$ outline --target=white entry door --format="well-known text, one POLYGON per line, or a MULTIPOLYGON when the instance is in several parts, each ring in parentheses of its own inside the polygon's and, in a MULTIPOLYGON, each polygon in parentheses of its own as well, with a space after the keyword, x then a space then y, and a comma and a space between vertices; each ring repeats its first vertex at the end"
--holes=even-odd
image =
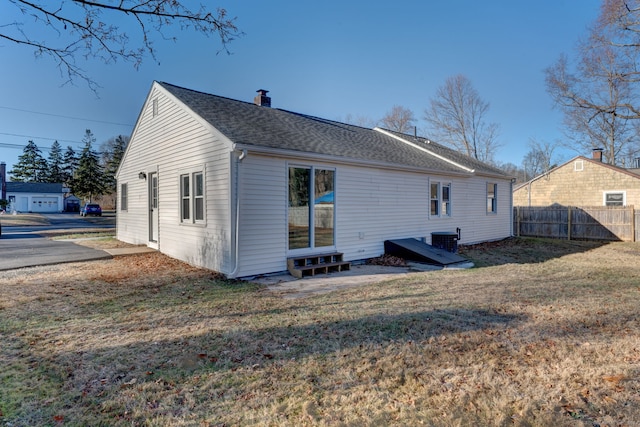
POLYGON ((158 178, 156 172, 152 172, 148 174, 149 192, 149 241, 157 244, 158 238, 158 214, 159 216, 158 207, 158 178))

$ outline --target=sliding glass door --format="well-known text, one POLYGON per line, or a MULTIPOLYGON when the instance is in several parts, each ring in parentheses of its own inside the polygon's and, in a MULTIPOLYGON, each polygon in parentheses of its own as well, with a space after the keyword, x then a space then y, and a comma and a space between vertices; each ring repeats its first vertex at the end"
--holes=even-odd
POLYGON ((289 250, 309 248, 327 247, 335 245, 335 203, 335 170, 303 166, 290 166, 289 171, 289 180, 288 221, 289 237, 289 250))

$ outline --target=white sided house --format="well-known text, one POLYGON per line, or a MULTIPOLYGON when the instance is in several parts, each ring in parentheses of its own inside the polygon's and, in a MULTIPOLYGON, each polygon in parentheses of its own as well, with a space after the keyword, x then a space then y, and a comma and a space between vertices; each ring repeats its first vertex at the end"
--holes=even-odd
POLYGON ((506 238, 512 235, 512 179, 499 170, 425 139, 376 128, 370 129, 273 108, 263 89, 252 104, 154 81, 138 119, 118 173, 117 239, 134 244, 145 244, 170 256, 235 278, 285 271, 289 258, 339 252, 347 262, 383 255, 385 239, 421 238, 430 243, 432 232, 453 232, 460 228, 461 245, 506 238))
POLYGON ((6 193, 9 204, 7 207, 8 211, 12 211, 24 213, 28 212, 39 213, 56 213, 64 211, 64 191, 62 183, 41 183, 19 182, 6 182, 6 193))

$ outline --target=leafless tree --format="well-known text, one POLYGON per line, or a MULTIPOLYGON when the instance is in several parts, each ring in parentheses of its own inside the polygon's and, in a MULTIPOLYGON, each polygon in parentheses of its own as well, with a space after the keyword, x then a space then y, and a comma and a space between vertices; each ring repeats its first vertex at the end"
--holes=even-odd
POLYGON ((394 131, 407 134, 415 131, 415 117, 413 111, 401 106, 396 105, 379 121, 384 128, 394 131))
POLYGON ((546 141, 541 141, 534 139, 530 139, 528 144, 529 150, 525 156, 522 163, 522 167, 528 180, 548 171, 554 167, 554 159, 553 154, 559 143, 553 143, 546 141))
POLYGON ((153 39, 154 34, 165 39, 176 40, 168 35, 168 28, 173 25, 182 30, 192 30, 207 36, 218 35, 224 52, 232 40, 241 34, 235 23, 235 18, 230 18, 225 9, 219 8, 213 12, 210 7, 202 5, 195 11, 185 6, 186 1, 170 0, 54 0, 46 1, 8 0, 8 4, 15 6, 24 19, 2 23, 10 13, 0 18, 0 39, 32 49, 36 56, 49 56, 54 59, 66 83, 72 83, 77 79, 84 80, 92 90, 97 91, 98 83, 86 73, 79 63, 79 58, 96 59, 108 64, 122 60, 133 63, 136 70, 147 55, 157 62, 153 39), (113 22, 130 23, 139 30, 137 42, 121 27, 113 22))
POLYGON ((640 108, 638 86, 640 75, 636 65, 640 52, 640 11, 636 1, 604 0, 598 20, 589 30, 586 38, 580 41, 576 49, 576 58, 572 63, 566 55, 561 56, 555 64, 546 70, 546 83, 548 93, 564 113, 565 132, 568 138, 568 146, 582 152, 589 151, 594 148, 604 148, 603 156, 606 163, 617 164, 619 156, 626 147, 636 143, 638 136, 633 121, 640 119, 640 108))
POLYGON ((502 162, 496 161, 492 163, 492 164, 508 175, 515 178, 517 184, 526 181, 526 174, 523 168, 511 162, 502 162))
POLYGON ((374 120, 369 117, 359 115, 355 116, 349 113, 344 117, 344 119, 338 117, 337 121, 345 122, 344 123, 361 127, 365 127, 370 128, 376 126, 375 120, 374 120))
POLYGON ((500 146, 498 139, 499 126, 495 123, 488 123, 486 119, 490 104, 482 100, 468 78, 462 75, 457 75, 447 79, 444 85, 437 90, 435 97, 430 100, 430 106, 425 112, 425 119, 431 128, 429 135, 439 142, 449 145, 455 149, 479 160, 489 162, 493 160, 495 153, 500 146))

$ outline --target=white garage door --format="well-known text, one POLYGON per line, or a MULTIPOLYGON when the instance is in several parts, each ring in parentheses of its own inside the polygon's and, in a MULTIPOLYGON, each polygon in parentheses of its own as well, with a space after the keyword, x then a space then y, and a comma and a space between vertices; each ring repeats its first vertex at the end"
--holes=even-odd
POLYGON ((30 212, 50 213, 59 211, 58 204, 58 197, 33 197, 30 212))

